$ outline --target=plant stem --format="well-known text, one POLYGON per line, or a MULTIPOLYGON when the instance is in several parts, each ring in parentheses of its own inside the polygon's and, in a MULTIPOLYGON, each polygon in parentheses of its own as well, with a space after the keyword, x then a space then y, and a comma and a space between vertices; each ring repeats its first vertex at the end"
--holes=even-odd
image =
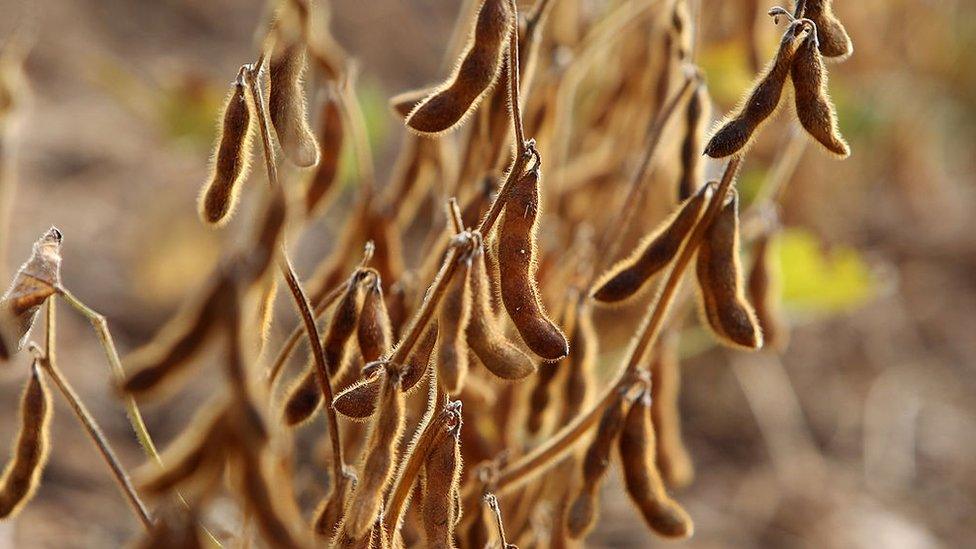
POLYGON ((506 549, 510 546, 507 542, 501 511, 497 498, 494 494, 489 493, 484 496, 484 500, 492 512, 496 521, 497 533, 499 538, 500 548, 506 549))
MULTIPOLYGON (((316 370, 318 384, 325 400, 324 406, 328 419, 333 458, 334 478, 339 479, 343 473, 345 465, 336 412, 332 405, 333 392, 321 342, 318 335, 315 318, 307 296, 289 260, 285 243, 282 242, 278 265, 300 313, 308 339, 316 370)), ((256 110, 263 147, 265 164, 270 186, 280 189, 270 131, 270 123, 264 105, 264 101, 259 79, 263 64, 256 64, 245 71, 246 79, 256 110)))
MULTIPOLYGON (((59 286, 56 291, 70 305, 89 320, 93 326, 99 338, 116 383, 121 384, 126 377, 113 339, 104 316, 87 306, 75 296, 66 288, 59 286)), ((158 464, 162 464, 159 454, 146 426, 134 397, 125 395, 124 400, 128 418, 131 426, 147 457, 158 464)))
POLYGON ((144 527, 148 530, 153 526, 153 520, 146 506, 136 492, 128 475, 123 468, 100 427, 68 381, 57 368, 55 348, 56 335, 56 299, 53 295, 47 302, 45 349, 37 358, 41 367, 52 380, 68 403, 96 446, 109 467, 121 490, 144 527))
POLYGON ((629 388, 636 379, 637 369, 647 350, 658 338, 668 311, 680 287, 683 274, 700 244, 706 230, 720 210, 737 174, 741 158, 736 155, 730 159, 722 179, 706 210, 695 226, 663 283, 656 298, 640 326, 635 341, 621 370, 604 394, 590 409, 580 415, 571 423, 542 445, 506 467, 501 471, 495 481, 496 490, 500 493, 515 488, 530 477, 558 463, 557 458, 573 446, 588 429, 597 422, 604 408, 616 398, 621 390, 629 388))

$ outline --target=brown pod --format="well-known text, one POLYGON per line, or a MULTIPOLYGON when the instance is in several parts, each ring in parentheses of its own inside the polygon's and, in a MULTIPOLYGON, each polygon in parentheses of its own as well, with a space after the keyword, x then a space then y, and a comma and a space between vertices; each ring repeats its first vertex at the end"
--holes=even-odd
POLYGON ((499 251, 498 258, 502 299, 504 306, 526 345, 536 354, 545 360, 556 360, 569 354, 569 346, 564 334, 547 316, 542 305, 536 282, 537 259, 536 238, 537 221, 540 208, 540 172, 537 166, 518 179, 505 199, 504 215, 499 234, 499 251))
POLYGON ((738 208, 738 198, 736 194, 721 210, 706 230, 703 240, 697 252, 696 272, 702 313, 715 335, 725 343, 750 349, 762 348, 763 337, 753 310, 743 295, 743 283, 739 256, 740 250, 738 208))
POLYGON ((592 318, 592 308, 587 304, 580 304, 572 337, 574 352, 568 356, 567 373, 564 382, 562 402, 563 408, 560 422, 561 426, 567 424, 577 416, 586 404, 592 383, 592 372, 599 354, 599 342, 592 318))
POLYGON ((155 461, 137 472, 134 479, 141 493, 159 497, 169 494, 179 486, 185 491, 188 483, 197 486, 206 486, 210 480, 221 473, 227 440, 225 436, 226 422, 226 404, 222 403, 207 406, 193 419, 187 429, 166 450, 161 460, 165 464, 161 467, 155 461))
POLYGON ((655 432, 650 418, 651 396, 646 390, 633 404, 625 419, 618 446, 626 491, 650 528, 660 535, 668 538, 683 539, 691 536, 693 532, 692 520, 681 506, 668 496, 655 463, 655 432))
POLYGON ((438 134, 451 129, 460 123, 463 118, 474 110, 496 80, 501 68, 514 15, 511 8, 510 0, 484 0, 478 13, 474 31, 455 71, 447 81, 439 85, 411 111, 406 120, 407 127, 424 134, 438 134))
POLYGON ((468 371, 468 346, 465 333, 471 317, 472 302, 469 282, 471 258, 462 258, 449 283, 437 312, 438 330, 436 349, 436 365, 440 384, 451 395, 457 395, 463 387, 468 371))
POLYGON ((306 213, 310 215, 320 208, 325 208, 335 194, 336 185, 344 140, 343 121, 337 97, 334 92, 329 92, 322 102, 319 115, 320 125, 318 138, 321 149, 319 161, 307 185, 305 192, 305 203, 306 213))
POLYGON ((694 477, 694 466, 682 439, 680 410, 678 401, 680 389, 680 366, 677 350, 677 336, 670 335, 662 338, 656 348, 650 367, 653 381, 651 396, 652 400, 651 417, 656 435, 656 464, 667 485, 673 488, 680 488, 689 485, 694 477))
POLYGON ((753 306, 758 322, 763 334, 764 345, 781 351, 785 349, 789 338, 788 329, 782 315, 780 304, 780 292, 778 270, 774 264, 774 245, 769 234, 764 234, 757 239, 753 251, 754 258, 752 266, 747 277, 746 292, 749 301, 753 306))
POLYGON ((466 331, 467 341, 475 355, 492 374, 507 380, 519 380, 527 377, 536 371, 536 365, 532 359, 518 348, 513 342, 509 341, 499 329, 492 308, 488 273, 485 262, 485 253, 479 249, 472 260, 470 280, 472 299, 472 307, 471 318, 466 331))
POLYGON ((363 539, 367 535, 380 508, 385 488, 391 479, 396 461, 396 452, 404 425, 404 397, 400 387, 400 380, 396 375, 392 376, 387 373, 381 392, 379 410, 373 422, 363 460, 360 468, 361 478, 353 494, 344 520, 343 531, 354 539, 363 539))
POLYGON ((684 124, 684 133, 681 149, 681 161, 678 188, 678 201, 682 203, 698 191, 703 179, 703 170, 704 164, 700 153, 711 114, 711 103, 707 87, 704 82, 700 82, 690 97, 686 106, 684 124))
POLYGON ((48 456, 49 444, 49 428, 52 411, 50 392, 40 374, 36 360, 33 365, 21 399, 20 410, 21 425, 11 457, 0 479, 0 519, 15 516, 32 497, 39 483, 48 456))
POLYGON ((461 421, 457 423, 436 439, 424 461, 422 519, 425 536, 425 547, 435 549, 453 549, 454 545, 454 536, 456 524, 460 517, 459 500, 459 484, 462 467, 460 444, 461 421))
POLYGON ((375 412, 381 389, 385 372, 381 371, 377 375, 361 380, 340 392, 333 401, 333 406, 337 412, 348 418, 359 421, 371 418, 375 412))
POLYGON ((592 529, 596 522, 598 511, 598 488, 607 471, 614 442, 623 428, 625 415, 625 398, 619 393, 604 411, 595 435, 587 449, 582 464, 582 482, 579 492, 569 508, 566 525, 571 538, 578 539, 582 537, 592 529))
POLYGON ((596 300, 605 303, 613 303, 625 300, 635 295, 646 286, 651 277, 669 265, 679 251, 685 239, 697 222, 704 207, 709 186, 703 186, 697 193, 683 204, 643 240, 629 257, 619 262, 602 275, 594 285, 595 289, 592 294, 596 300))
POLYGON ((154 340, 136 351, 125 360, 131 373, 126 377, 121 386, 122 391, 132 394, 142 394, 152 391, 181 371, 201 348, 215 328, 223 307, 223 299, 227 298, 230 290, 224 279, 213 282, 203 295, 202 302, 197 309, 183 312, 167 324, 154 340))
POLYGON ((357 482, 355 475, 346 470, 340 479, 334 479, 329 492, 320 503, 314 512, 313 527, 316 536, 321 539, 330 539, 337 534, 336 530, 341 522, 349 494, 355 489, 357 482))
POLYGON ((414 90, 406 91, 396 95, 389 100, 389 105, 392 111, 401 119, 406 120, 418 104, 432 93, 429 88, 421 88, 414 90))
POLYGON ((305 45, 299 41, 285 46, 270 59, 269 70, 270 92, 268 98, 268 107, 269 115, 280 145, 286 158, 298 167, 312 167, 319 161, 319 147, 314 134, 307 122, 307 104, 303 84, 303 76, 306 66, 306 58, 305 45))
POLYGON ((404 365, 401 383, 401 389, 409 394, 425 376, 429 368, 430 360, 438 338, 438 329, 436 323, 431 323, 421 339, 414 347, 409 354, 404 365))
POLYGON ((61 250, 63 235, 57 228, 51 226, 33 245, 31 257, 19 268, 10 286, 0 300, 0 339, 5 339, 9 347, 6 351, 8 355, 24 346, 40 308, 51 295, 55 294, 61 283, 61 250))
POLYGON ((258 449, 248 447, 237 441, 240 466, 237 471, 236 482, 246 506, 258 527, 264 539, 271 546, 282 549, 302 549, 308 546, 303 535, 296 531, 292 526, 300 521, 290 502, 286 501, 278 491, 281 485, 268 478, 262 463, 262 457, 258 449))
POLYGON ((714 158, 722 158, 739 152, 751 142, 756 131, 776 110, 780 102, 783 89, 790 72, 791 63, 796 47, 797 37, 807 32, 808 23, 798 20, 790 24, 783 35, 776 56, 767 66, 744 99, 738 106, 734 115, 729 116, 719 129, 715 132, 705 147, 705 154, 714 158))
POLYGON ((357 338, 361 354, 365 363, 369 363, 383 358, 389 354, 392 343, 392 330, 389 317, 382 290, 382 285, 377 275, 367 286, 361 312, 359 316, 357 331, 357 338))
POLYGON ((252 117, 253 107, 243 78, 239 77, 229 95, 224 107, 223 121, 214 156, 211 165, 211 178, 201 192, 198 203, 200 218, 208 224, 221 225, 227 222, 236 205, 242 181, 246 178, 250 164, 252 137, 252 117))
POLYGON ((795 90, 795 106, 797 117, 807 132, 829 152, 841 158, 850 156, 850 148, 838 130, 836 110, 829 98, 827 87, 827 71, 822 57, 816 46, 816 37, 811 34, 799 45, 793 59, 790 76, 795 90))
POLYGON ((832 11, 831 0, 806 0, 802 17, 812 20, 816 24, 819 50, 824 57, 833 58, 837 61, 842 61, 848 58, 853 52, 853 44, 845 28, 832 11))
POLYGON ((293 426, 300 424, 307 420, 315 413, 322 401, 322 394, 318 382, 315 364, 309 364, 302 375, 296 379, 292 386, 286 391, 285 404, 283 412, 286 425, 293 426))
POLYGON ((335 377, 345 368, 348 343, 357 327, 360 313, 364 298, 364 290, 362 281, 365 274, 356 274, 336 306, 334 313, 322 342, 327 366, 331 377, 335 377))

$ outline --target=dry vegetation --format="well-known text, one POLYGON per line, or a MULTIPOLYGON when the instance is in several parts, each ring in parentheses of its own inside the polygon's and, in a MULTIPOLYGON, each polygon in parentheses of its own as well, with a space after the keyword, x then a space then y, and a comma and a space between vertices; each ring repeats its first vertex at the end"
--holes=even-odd
MULTIPOLYGON (((220 111, 209 171, 196 197, 199 223, 224 236, 216 253, 193 239, 178 241, 180 226, 155 213, 150 253, 166 266, 160 273, 138 275, 130 308, 125 336, 80 294, 110 294, 119 277, 99 281, 94 263, 71 253, 72 233, 52 227, 41 235, 0 302, 0 362, 22 388, 8 466, 0 480, 0 516, 19 525, 56 519, 30 512, 33 497, 56 513, 71 513, 84 499, 42 495, 63 454, 82 454, 52 421, 52 398, 61 398, 100 454, 73 458, 86 475, 113 478, 135 519, 127 525, 117 504, 99 518, 119 530, 98 540, 25 533, 17 542, 82 546, 127 542, 136 547, 558 547, 677 540, 704 544, 867 544, 861 529, 892 529, 881 545, 918 546, 966 538, 970 487, 955 491, 957 520, 933 520, 920 498, 902 506, 885 479, 909 489, 915 429, 887 418, 918 416, 922 389, 910 390, 918 370, 902 365, 899 379, 882 372, 860 400, 836 368, 792 379, 784 362, 798 351, 812 369, 832 358, 829 318, 887 295, 892 317, 907 322, 903 303, 890 299, 891 263, 869 261, 850 250, 831 262, 813 241, 819 202, 838 187, 820 180, 873 140, 844 137, 828 74, 857 62, 850 34, 827 0, 801 0, 785 7, 692 0, 534 0, 469 0, 460 9, 452 37, 438 45, 443 61, 428 64, 428 85, 391 97, 388 112, 405 129, 392 163, 376 139, 378 111, 367 95, 369 70, 342 32, 346 10, 323 1, 277 0, 257 18, 252 59, 231 74, 222 107, 213 88, 185 78, 165 108, 139 79, 105 61, 93 76, 136 111, 172 123, 170 131, 193 138, 193 111, 220 111), (58 337, 58 315, 70 312, 89 323, 109 369, 96 385, 73 364, 92 343, 75 322, 67 337, 58 337), (833 437, 844 437, 844 407, 864 400, 862 478, 833 437), (183 302, 159 330, 161 313, 146 306, 154 279, 173 279, 183 302), (109 404, 125 411, 129 432, 98 424, 109 404), (732 442, 740 438, 767 452, 773 468, 756 472, 754 450, 732 442), (799 167, 804 156, 830 159, 813 178, 799 167), (704 369, 682 379, 683 370, 705 358, 732 373, 704 369), (728 69, 735 62, 750 66, 752 82, 728 69), (138 441, 145 463, 133 469, 132 440, 138 441), (736 497, 711 495, 734 482, 736 497), (727 391, 736 381, 743 391, 737 402, 727 391), (393 165, 384 184, 375 166, 393 165)), ((21 241, 23 179, 13 171, 24 124, 33 125, 25 68, 39 32, 25 25, 4 42, 0 63, 0 260, 8 259, 21 241)), ((904 327, 892 341, 914 356, 926 345, 925 336, 904 327)), ((954 416, 962 432, 975 418, 970 410, 954 416)), ((827 218, 862 215, 844 203, 827 218)))

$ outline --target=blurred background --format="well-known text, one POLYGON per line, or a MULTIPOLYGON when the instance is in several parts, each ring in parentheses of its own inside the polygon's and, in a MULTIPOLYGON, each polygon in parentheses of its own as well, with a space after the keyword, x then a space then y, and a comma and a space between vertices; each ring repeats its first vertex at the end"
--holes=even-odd
MULTIPOLYGON (((855 42, 854 57, 831 68, 830 90, 854 154, 841 163, 808 146, 783 202, 784 235, 781 244, 784 303, 794 330, 783 357, 731 353, 686 341, 681 404, 685 438, 696 466, 696 482, 676 495, 696 520, 696 535, 676 547, 964 547, 976 539, 976 212, 976 3, 959 0, 837 0, 835 8, 855 42)), ((0 0, 0 44, 25 24, 35 35, 25 70, 32 96, 18 116, 15 138, 18 185, 10 230, 7 274, 29 255, 31 243, 52 224, 64 232, 64 285, 107 317, 122 354, 148 340, 206 274, 235 230, 214 232, 197 221, 196 197, 207 168, 219 104, 241 64, 253 60, 253 32, 265 8, 260 0, 0 0)), ((380 181, 384 181, 404 132, 385 104, 389 96, 436 79, 459 5, 449 0, 334 0, 332 29, 342 46, 360 61, 359 95, 366 114, 380 181)), ((91 444, 57 398, 52 456, 37 497, 16 520, 0 523, 0 547, 109 547, 124 544, 138 529, 91 444)), ((109 373, 94 333, 84 320, 62 306, 60 338, 61 366, 101 421, 127 468, 143 462, 120 405, 110 392, 109 373)), ((733 106, 753 75, 740 31, 749 1, 704 0, 704 40, 700 59, 719 114, 733 106)), ((588 547, 643 547, 654 543, 614 480, 606 484, 602 517, 588 547)), ((151 430, 163 446, 217 380, 203 374, 193 388, 170 403, 143 408, 151 430)), ((22 355, 0 373, 0 456, 17 428, 16 403, 28 362, 22 355)), ((334 243, 336 219, 327 217, 296 242, 298 271, 306 274, 334 243)), ((740 184, 744 194, 762 180, 780 136, 773 133, 758 142, 756 161, 747 160, 740 184)), ((762 52, 772 52, 779 30, 762 22, 762 52)), ((279 333, 293 322, 289 305, 279 299, 279 333)), ((244 192, 262 192, 263 175, 257 174, 244 192)), ((597 10, 600 0, 582 0, 581 5, 597 10)))

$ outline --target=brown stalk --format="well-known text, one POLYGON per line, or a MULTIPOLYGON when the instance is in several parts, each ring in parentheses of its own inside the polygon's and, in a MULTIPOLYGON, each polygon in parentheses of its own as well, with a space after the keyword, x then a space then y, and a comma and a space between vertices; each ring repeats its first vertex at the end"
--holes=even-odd
POLYGON ((55 384, 98 449, 127 500, 143 526, 148 530, 153 526, 153 520, 145 504, 136 492, 127 473, 122 466, 99 425, 83 403, 76 392, 57 367, 55 347, 56 335, 56 299, 53 295, 47 302, 45 347, 43 351, 32 343, 31 348, 39 365, 55 384))
MULTIPOLYGON (((329 432, 333 455, 333 478, 338 479, 343 475, 345 465, 336 412, 331 404, 334 396, 320 339, 319 340, 314 314, 308 298, 288 258, 286 244, 281 242, 281 255, 278 262, 280 269, 301 316, 315 365, 318 383, 323 394, 329 426, 329 432)), ((246 79, 257 113, 264 154, 265 165, 270 185, 274 188, 279 186, 273 146, 271 141, 270 124, 264 104, 263 95, 259 81, 260 75, 263 70, 264 54, 262 53, 257 63, 246 70, 246 79)))
POLYGON ((500 493, 517 487, 530 477, 558 463, 558 458, 575 444, 598 420, 604 408, 616 399, 619 391, 628 389, 635 381, 638 367, 648 348, 657 340, 669 309, 680 287, 684 272, 701 242, 707 228, 720 210, 732 185, 742 158, 737 155, 731 158, 727 165, 721 181, 706 210, 688 238, 682 250, 661 286, 657 297, 639 327, 635 341, 621 370, 600 399, 590 408, 542 445, 503 468, 495 480, 495 489, 500 493))

